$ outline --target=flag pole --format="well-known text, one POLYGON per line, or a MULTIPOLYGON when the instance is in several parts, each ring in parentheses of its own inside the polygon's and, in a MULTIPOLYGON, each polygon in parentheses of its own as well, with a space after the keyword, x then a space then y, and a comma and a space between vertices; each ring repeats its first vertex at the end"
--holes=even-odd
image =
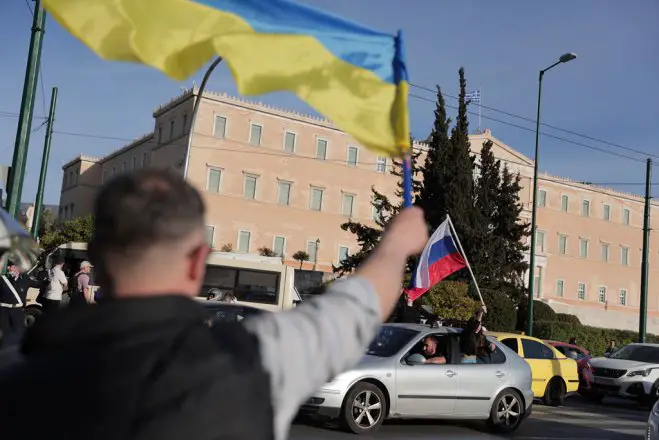
POLYGON ((413 198, 412 171, 412 167, 411 154, 409 150, 405 154, 403 160, 403 191, 404 207, 407 208, 412 207, 413 203, 412 196, 413 198))
POLYGON ((451 228, 451 232, 455 238, 460 252, 465 261, 468 270, 470 274, 475 286, 482 305, 486 308, 486 306, 477 282, 469 262, 465 252, 462 246, 457 233, 451 219, 449 215, 447 214, 448 223, 450 228, 451 228))

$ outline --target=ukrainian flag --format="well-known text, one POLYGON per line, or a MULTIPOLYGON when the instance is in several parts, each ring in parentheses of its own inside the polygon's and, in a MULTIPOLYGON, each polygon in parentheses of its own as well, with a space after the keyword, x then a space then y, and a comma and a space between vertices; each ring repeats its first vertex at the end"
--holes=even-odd
POLYGON ((324 12, 286 0, 44 0, 45 9, 64 27, 104 59, 137 62, 157 68, 175 80, 183 80, 197 71, 214 56, 220 55, 229 66, 241 94, 254 95, 286 90, 294 93, 366 147, 388 156, 399 155, 410 148, 407 104, 408 82, 401 37, 378 32, 324 12))

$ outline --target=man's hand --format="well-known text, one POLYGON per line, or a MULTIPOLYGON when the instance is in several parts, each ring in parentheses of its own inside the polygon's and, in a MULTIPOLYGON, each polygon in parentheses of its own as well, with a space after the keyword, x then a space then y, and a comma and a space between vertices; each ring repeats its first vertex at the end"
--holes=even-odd
POLYGON ((370 256, 358 269, 356 273, 371 284, 379 296, 381 316, 384 321, 390 316, 393 309, 399 298, 407 258, 422 251, 428 239, 428 233, 423 211, 418 208, 414 207, 404 209, 390 222, 379 244, 370 256))
POLYGON ((426 365, 427 364, 446 364, 446 358, 442 356, 436 356, 431 358, 425 360, 426 365))

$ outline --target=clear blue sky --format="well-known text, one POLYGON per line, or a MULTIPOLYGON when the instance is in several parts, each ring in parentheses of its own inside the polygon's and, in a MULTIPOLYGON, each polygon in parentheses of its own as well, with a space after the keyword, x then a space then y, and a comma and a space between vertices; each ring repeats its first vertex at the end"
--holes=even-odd
MULTIPOLYGON (((465 66, 469 89, 482 88, 483 104, 534 119, 535 115, 538 70, 548 66, 564 52, 576 52, 580 58, 547 73, 544 84, 543 122, 659 155, 659 27, 659 3, 655 0, 616 1, 612 0, 558 0, 550 2, 531 2, 504 0, 495 2, 468 0, 457 2, 429 0, 306 0, 310 3, 379 29, 393 32, 400 27, 405 31, 411 82, 432 88, 437 83, 449 94, 457 95, 457 70, 465 66)), ((42 63, 44 97, 40 85, 35 107, 37 116, 44 117, 53 85, 60 88, 55 131, 133 138, 153 129, 152 110, 201 77, 203 72, 181 84, 145 67, 102 61, 48 19, 42 63)), ((18 113, 32 19, 25 0, 3 0, 0 9, 0 35, 2 59, 0 65, 0 154, 5 165, 11 162, 17 119, 1 112, 18 113)), ((621 159, 551 139, 541 138, 540 168, 555 174, 593 182, 643 182, 645 164, 621 159)), ((58 134, 54 136, 47 184, 46 203, 58 203, 61 182, 61 165, 81 153, 99 157, 122 146, 123 142, 58 134)), ((483 118, 483 126, 512 147, 532 157, 534 133, 483 118)), ((34 200, 44 135, 43 128, 32 134, 23 200, 34 200)), ((413 135, 427 137, 432 123, 433 104, 410 97, 413 135)), ((209 86, 212 90, 236 93, 229 74, 223 67, 216 73, 209 86)), ((266 102, 301 110, 307 107, 289 95, 275 94, 262 98, 266 102)), ((550 133, 625 154, 643 157, 588 140, 545 129, 550 133)), ((534 124, 484 109, 482 114, 532 128, 534 124)), ((641 193, 641 186, 619 188, 641 193)), ((476 129, 477 117, 471 117, 471 127, 476 129)), ((431 93, 411 90, 433 99, 431 93)), ((38 127, 43 119, 35 119, 34 128, 38 127)), ((447 103, 453 105, 456 101, 447 97, 447 103)))

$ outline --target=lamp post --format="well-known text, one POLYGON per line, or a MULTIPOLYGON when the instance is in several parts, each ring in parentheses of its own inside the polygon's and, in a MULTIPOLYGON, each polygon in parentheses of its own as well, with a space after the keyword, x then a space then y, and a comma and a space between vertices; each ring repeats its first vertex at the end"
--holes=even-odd
POLYGON ((319 237, 315 242, 314 262, 313 269, 315 271, 317 267, 318 254, 320 242, 320 241, 319 237))
POLYGON ((529 286, 528 290, 527 321, 526 334, 532 336, 533 320, 534 282, 536 235, 537 202, 538 184, 538 166, 539 144, 540 115, 541 103, 542 82, 545 72, 560 64, 568 62, 575 59, 577 55, 573 53, 566 53, 559 58, 556 62, 539 72, 538 96, 537 107, 535 146, 533 184, 532 215, 531 224, 531 237, 529 271, 529 275, 528 282, 529 286))

